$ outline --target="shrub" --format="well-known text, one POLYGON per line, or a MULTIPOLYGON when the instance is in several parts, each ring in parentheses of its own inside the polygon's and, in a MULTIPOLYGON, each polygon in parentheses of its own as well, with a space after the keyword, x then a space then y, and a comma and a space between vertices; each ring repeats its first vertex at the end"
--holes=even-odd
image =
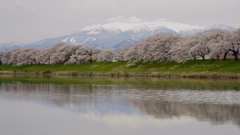
POLYGON ((52 73, 52 71, 48 69, 49 70, 46 70, 42 72, 44 75, 48 75, 52 73))

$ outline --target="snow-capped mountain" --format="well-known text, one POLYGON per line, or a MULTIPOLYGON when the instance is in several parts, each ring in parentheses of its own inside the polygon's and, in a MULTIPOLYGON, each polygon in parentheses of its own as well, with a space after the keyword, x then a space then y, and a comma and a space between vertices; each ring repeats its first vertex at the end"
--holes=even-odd
POLYGON ((221 24, 218 23, 209 28, 210 29, 219 29, 231 32, 232 31, 237 30, 235 28, 221 24))
POLYGON ((129 23, 113 23, 101 25, 100 24, 87 27, 80 30, 74 33, 63 38, 61 41, 67 44, 81 44, 85 45, 92 46, 95 44, 98 44, 100 48, 101 47, 107 48, 115 46, 121 43, 130 39, 133 41, 139 41, 152 35, 154 35, 160 33, 165 33, 180 34, 184 36, 190 36, 203 31, 207 29, 206 27, 202 27, 189 25, 170 22, 147 22, 145 23, 135 23, 137 24, 129 23))
POLYGON ((127 39, 129 40, 126 40, 116 45, 115 45, 112 47, 114 50, 118 50, 124 47, 129 46, 130 46, 137 43, 138 42, 131 39, 127 39))
POLYGON ((0 44, 0 50, 4 51, 8 50, 12 50, 25 46, 26 44, 18 42, 12 42, 8 43, 0 44))
POLYGON ((229 26, 222 25, 218 24, 210 28, 198 26, 184 24, 165 21, 161 22, 156 22, 134 23, 111 23, 102 25, 100 24, 89 26, 82 29, 72 34, 60 37, 46 39, 29 44, 24 46, 24 48, 28 48, 33 47, 42 49, 43 48, 57 44, 61 42, 68 44, 72 44, 75 45, 80 44, 89 46, 93 46, 97 44, 99 48, 108 48, 112 47, 118 49, 124 46, 134 44, 141 40, 153 35, 160 33, 164 33, 179 34, 183 36, 191 36, 200 32, 203 32, 208 30, 217 28, 226 30, 231 31, 236 29, 229 26))

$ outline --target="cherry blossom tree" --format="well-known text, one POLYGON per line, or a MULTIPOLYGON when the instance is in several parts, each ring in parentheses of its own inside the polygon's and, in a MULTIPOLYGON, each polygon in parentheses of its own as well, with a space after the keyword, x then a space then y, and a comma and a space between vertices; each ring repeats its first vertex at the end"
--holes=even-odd
POLYGON ((5 51, 3 54, 2 58, 1 56, 2 64, 8 65, 8 60, 9 60, 11 55, 11 51, 5 51))
POLYGON ((208 45, 210 49, 211 47, 211 51, 209 55, 212 59, 217 56, 223 54, 224 56, 223 60, 226 60, 226 57, 229 52, 231 48, 232 41, 232 37, 231 33, 227 32, 227 31, 215 29, 216 30, 212 30, 208 33, 210 41, 209 39, 209 42, 207 43, 207 47, 208 45))
POLYGON ((36 64, 37 63, 37 59, 36 56, 39 55, 40 50, 35 48, 29 48, 25 49, 22 49, 17 58, 17 62, 16 64, 17 66, 26 65, 36 64))
POLYGON ((138 61, 144 62, 153 61, 154 61, 154 53, 151 52, 152 47, 154 43, 155 42, 151 39, 153 38, 148 38, 146 39, 141 41, 137 44, 138 48, 138 53, 137 51, 138 55, 138 61))
POLYGON ((10 51, 10 58, 7 60, 5 60, 8 65, 17 65, 18 61, 18 57, 24 49, 15 49, 17 50, 10 51))
POLYGON ((68 61, 73 54, 76 48, 77 48, 76 45, 69 45, 61 44, 63 45, 59 45, 54 54, 52 54, 52 56, 50 58, 50 64, 64 63, 64 62, 68 61))
POLYGON ((86 54, 87 59, 88 57, 88 62, 92 63, 96 61, 97 59, 96 60, 96 55, 100 53, 100 50, 96 48, 98 46, 96 45, 92 47, 84 46, 83 45, 82 51, 85 56, 86 54))
POLYGON ((235 58, 235 60, 236 60, 240 59, 238 58, 240 46, 240 28, 238 29, 232 33, 232 38, 233 42, 230 50, 230 52, 231 50, 235 58))
POLYGON ((100 54, 98 56, 98 61, 101 62, 113 62, 114 59, 115 61, 116 56, 116 52, 111 48, 107 49, 105 49, 101 50, 100 54))
POLYGON ((193 41, 197 41, 197 44, 190 48, 189 53, 190 55, 194 56, 198 56, 202 57, 202 60, 205 60, 205 56, 210 53, 211 50, 209 46, 208 45, 209 40, 210 42, 209 33, 202 33, 198 34, 195 36, 192 37, 195 38, 193 41))
POLYGON ((194 38, 190 37, 187 37, 179 39, 179 41, 174 44, 171 49, 170 51, 171 53, 171 58, 173 61, 180 62, 184 62, 189 59, 192 58, 195 60, 196 60, 196 55, 194 54, 190 54, 189 52, 190 48, 197 44, 197 40, 194 38))
POLYGON ((78 45, 75 49, 75 50, 70 57, 70 59, 66 62, 64 63, 67 64, 79 64, 89 62, 91 63, 97 61, 97 56, 100 52, 100 50, 95 47, 97 46, 91 47, 78 45))
POLYGON ((115 56, 118 61, 125 61, 124 56, 125 52, 126 52, 133 46, 125 46, 127 47, 122 47, 121 49, 116 52, 115 56))
POLYGON ((46 48, 40 51, 38 56, 37 57, 37 63, 40 64, 51 64, 50 61, 51 56, 55 53, 56 53, 57 48, 62 47, 60 46, 64 46, 64 44, 60 43, 61 44, 57 44, 53 46, 49 47, 46 48))
POLYGON ((0 66, 2 63, 2 58, 4 54, 4 51, 0 51, 0 66))
POLYGON ((125 61, 132 62, 137 62, 139 57, 138 52, 138 47, 139 46, 136 45, 132 46, 130 49, 129 47, 129 51, 128 49, 124 54, 124 56, 123 56, 125 61))
POLYGON ((177 43, 180 38, 180 36, 171 34, 159 34, 152 36, 143 41, 139 43, 139 53, 144 62, 147 61, 157 61, 161 62, 170 61, 171 59, 171 51, 170 51, 173 46, 177 43))
POLYGON ((30 62, 27 64, 38 64, 37 57, 39 54, 40 56, 40 50, 36 48, 33 48, 29 50, 28 54, 28 58, 30 62))

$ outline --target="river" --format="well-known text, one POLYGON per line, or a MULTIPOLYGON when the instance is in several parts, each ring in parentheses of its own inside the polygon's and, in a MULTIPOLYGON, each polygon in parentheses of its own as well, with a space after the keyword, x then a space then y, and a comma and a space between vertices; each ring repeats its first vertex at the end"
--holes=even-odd
POLYGON ((23 76, 0 76, 0 135, 136 135, 157 135, 161 134, 168 135, 224 135, 228 134, 235 135, 240 135, 240 80, 221 80, 199 79, 178 79, 150 78, 85 77, 45 77, 23 76))

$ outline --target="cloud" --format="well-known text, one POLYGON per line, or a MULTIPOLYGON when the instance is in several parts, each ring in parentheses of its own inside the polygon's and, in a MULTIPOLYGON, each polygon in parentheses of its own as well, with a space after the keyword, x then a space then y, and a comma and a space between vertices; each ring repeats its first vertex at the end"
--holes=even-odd
POLYGON ((188 123, 194 121, 194 119, 190 117, 184 116, 178 117, 174 117, 167 119, 157 119, 151 116, 147 116, 136 114, 124 114, 112 113, 104 115, 98 114, 99 113, 92 111, 94 112, 89 112, 85 114, 81 114, 82 117, 88 120, 100 122, 102 122, 111 127, 115 129, 136 129, 145 126, 165 127, 168 127, 173 125, 182 124, 188 123))
POLYGON ((145 22, 148 20, 142 20, 136 17, 137 16, 128 17, 128 18, 124 16, 115 16, 117 17, 112 17, 106 20, 107 23, 121 22, 130 23, 138 23, 145 22))

